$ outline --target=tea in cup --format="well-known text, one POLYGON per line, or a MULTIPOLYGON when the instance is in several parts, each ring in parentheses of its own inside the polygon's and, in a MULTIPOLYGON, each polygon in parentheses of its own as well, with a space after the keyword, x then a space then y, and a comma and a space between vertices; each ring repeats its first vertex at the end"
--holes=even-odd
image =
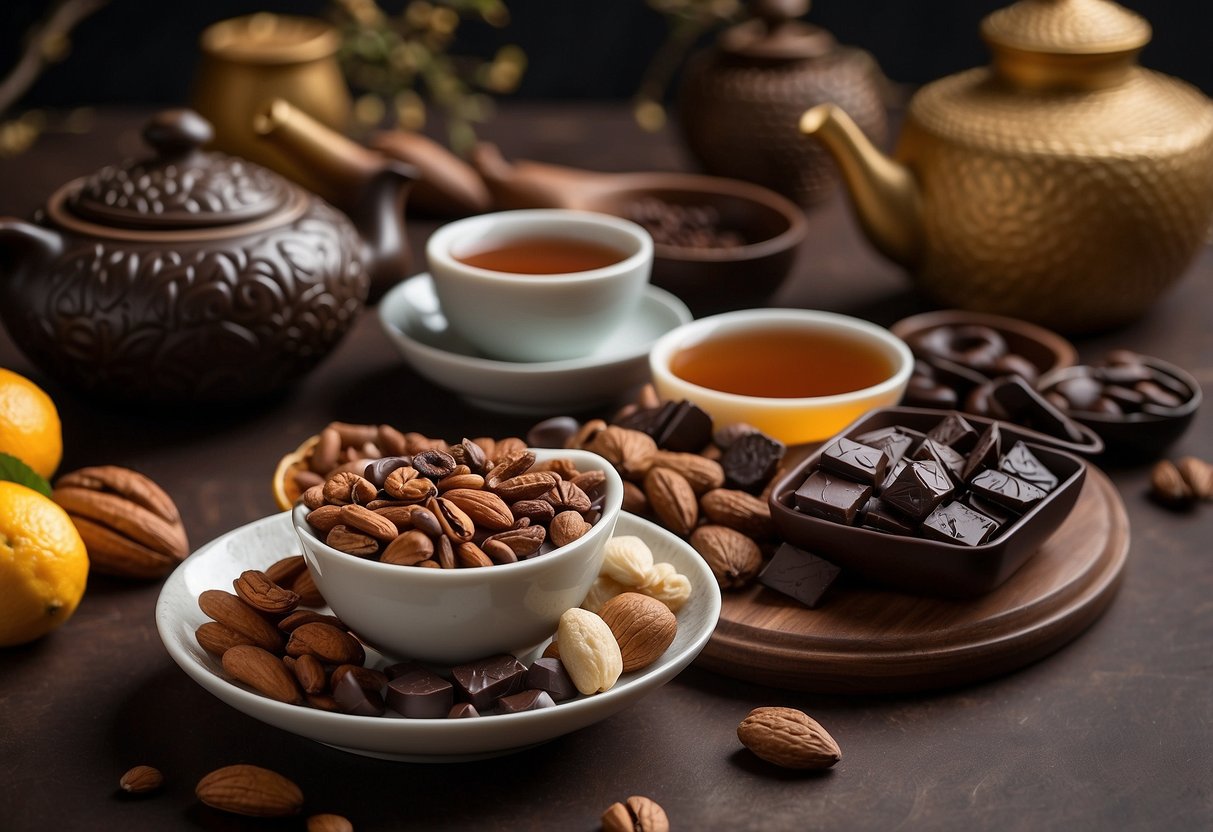
POLYGON ((521 362, 555 361, 582 357, 594 352, 634 311, 648 283, 653 254, 653 241, 640 225, 616 217, 592 212, 555 209, 507 211, 467 218, 441 227, 427 241, 427 260, 442 311, 453 330, 490 358, 521 362))

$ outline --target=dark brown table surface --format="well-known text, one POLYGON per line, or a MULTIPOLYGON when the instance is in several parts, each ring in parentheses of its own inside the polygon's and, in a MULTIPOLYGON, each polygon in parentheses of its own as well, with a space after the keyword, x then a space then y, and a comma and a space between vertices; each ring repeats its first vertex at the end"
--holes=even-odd
MULTIPOLYGON (((196 685, 170 660, 152 620, 159 583, 127 583, 94 576, 76 616, 58 632, 31 645, 0 651, 0 830, 303 828, 303 822, 266 823, 223 816, 196 803, 192 789, 204 772, 239 761, 264 765, 291 776, 304 789, 308 810, 342 812, 360 829, 591 830, 606 806, 631 794, 650 795, 666 808, 676 830, 1210 829, 1213 818, 1213 504, 1183 515, 1166 511, 1147 500, 1148 466, 1110 471, 1128 509, 1133 539, 1122 588, 1105 615, 1077 640, 1046 659, 1006 677, 950 692, 891 698, 829 697, 787 692, 729 679, 693 667, 639 704, 599 724, 526 752, 475 763, 422 765, 386 762, 347 754, 259 723, 222 703, 196 685), (739 746, 734 729, 749 710, 762 704, 800 707, 823 723, 844 748, 843 762, 824 775, 785 773, 761 764, 739 746), (163 793, 136 802, 117 795, 118 777, 135 763, 158 766, 167 777, 163 793)), ((331 420, 384 423, 443 437, 521 434, 531 421, 478 411, 420 378, 405 365, 368 312, 331 357, 287 397, 253 408, 172 416, 95 403, 46 378, 0 333, 0 364, 37 379, 58 403, 64 428, 64 471, 91 464, 118 463, 146 472, 175 497, 194 547, 275 510, 268 483, 278 457, 331 420)), ((643 134, 620 105, 507 105, 483 132, 513 156, 608 170, 685 168, 675 134, 643 134)), ((810 238, 774 305, 819 308, 859 315, 886 324, 924 307, 901 274, 866 249, 841 198, 811 214, 810 238)), ((1187 277, 1141 321, 1121 331, 1077 343, 1086 360, 1118 345, 1166 358, 1189 369, 1213 392, 1213 255, 1207 249, 1187 277)), ((59 183, 137 150, 140 114, 101 111, 88 136, 48 135, 26 155, 0 162, 0 213, 27 214, 59 183)), ((1213 458, 1213 408, 1206 407, 1172 453, 1213 458)), ((409 231, 418 249, 435 224, 416 220, 409 231)))

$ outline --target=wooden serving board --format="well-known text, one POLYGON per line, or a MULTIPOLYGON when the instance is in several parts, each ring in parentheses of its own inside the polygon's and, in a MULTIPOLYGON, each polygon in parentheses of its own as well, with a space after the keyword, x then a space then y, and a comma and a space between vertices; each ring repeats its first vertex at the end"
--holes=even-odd
POLYGON ((1076 637, 1103 612, 1117 589, 1128 553, 1129 527, 1123 501, 1105 474, 1091 466, 1073 512, 1030 560, 1004 584, 981 598, 962 601, 912 596, 840 579, 816 611, 757 584, 740 593, 725 593, 719 624, 696 665, 729 676, 782 688, 828 693, 898 693, 943 688, 1003 674, 1041 658, 1076 637))

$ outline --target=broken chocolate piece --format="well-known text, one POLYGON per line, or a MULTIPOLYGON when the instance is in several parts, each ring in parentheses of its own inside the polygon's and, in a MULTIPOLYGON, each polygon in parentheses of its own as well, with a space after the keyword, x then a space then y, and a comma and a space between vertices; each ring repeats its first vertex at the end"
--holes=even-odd
POLYGON ((913 459, 918 460, 928 460, 936 462, 946 472, 958 486, 963 483, 962 474, 966 460, 959 452, 949 446, 932 439, 927 438, 914 454, 913 459))
POLYGON ((462 693, 461 698, 471 702, 478 710, 485 710, 497 699, 521 690, 527 667, 511 654, 500 654, 453 668, 452 675, 455 684, 462 693))
POLYGON ((353 673, 346 673, 340 677, 333 689, 333 698, 340 710, 344 713, 363 716, 381 716, 385 710, 384 701, 378 690, 369 690, 362 687, 353 673))
POLYGON ((795 492, 796 507, 802 512, 831 521, 853 525, 859 511, 867 501, 873 490, 872 486, 850 481, 820 470, 813 472, 795 492))
POLYGON ((982 433, 973 449, 969 453, 961 473, 962 481, 967 482, 980 471, 997 465, 1000 453, 1001 433, 997 423, 991 423, 989 427, 982 433))
POLYGON ((853 439, 857 442, 884 451, 889 459, 890 469, 900 461, 921 437, 907 432, 899 427, 891 427, 868 432, 853 439))
POLYGON ((395 677, 389 683, 387 693, 387 705, 402 716, 413 718, 441 718, 448 715, 454 699, 453 688, 450 682, 426 668, 419 667, 395 677))
POLYGON ((447 718, 468 718, 477 717, 480 715, 476 708, 469 703, 463 702, 454 704, 447 714, 447 718))
POLYGON ((975 428, 958 413, 952 412, 927 433, 927 438, 953 449, 960 454, 965 454, 977 444, 978 434, 975 428))
POLYGON ((914 534, 914 528, 904 517, 889 508, 881 499, 873 498, 868 503, 860 520, 860 526, 885 533, 907 536, 914 534))
POLYGON ((738 438, 722 454, 720 462, 726 477, 726 487, 743 490, 755 493, 761 490, 772 477, 785 452, 784 444, 761 433, 751 433, 738 438))
POLYGON ((567 700, 577 696, 578 692, 562 663, 558 658, 550 657, 541 657, 532 663, 526 674, 524 683, 527 688, 542 690, 548 692, 554 701, 558 702, 567 700))
POLYGON ((703 409, 688 400, 682 400, 672 408, 659 428, 653 436, 659 448, 675 452, 698 453, 712 440, 712 419, 703 409))
POLYGON ((504 696, 497 700, 498 709, 502 713, 516 713, 555 706, 555 702, 548 692, 543 690, 529 689, 515 694, 504 696))
POLYGON ((789 596, 810 608, 816 608, 824 595, 840 573, 840 567, 817 556, 783 542, 758 577, 758 581, 769 588, 789 596))

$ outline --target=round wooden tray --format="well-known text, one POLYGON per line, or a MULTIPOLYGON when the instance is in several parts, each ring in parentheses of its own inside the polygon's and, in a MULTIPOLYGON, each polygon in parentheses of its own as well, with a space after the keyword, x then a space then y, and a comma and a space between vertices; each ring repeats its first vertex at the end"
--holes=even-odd
POLYGON ((1003 674, 1041 658, 1076 637, 1100 615, 1115 594, 1127 556, 1130 529, 1122 500, 1107 476, 1091 466, 1074 510, 1040 550, 1003 585, 979 599, 960 601, 906 595, 844 580, 834 587, 815 611, 758 584, 738 594, 726 593, 717 630, 695 664, 737 678, 782 688, 829 693, 898 693, 943 688, 1003 674))

